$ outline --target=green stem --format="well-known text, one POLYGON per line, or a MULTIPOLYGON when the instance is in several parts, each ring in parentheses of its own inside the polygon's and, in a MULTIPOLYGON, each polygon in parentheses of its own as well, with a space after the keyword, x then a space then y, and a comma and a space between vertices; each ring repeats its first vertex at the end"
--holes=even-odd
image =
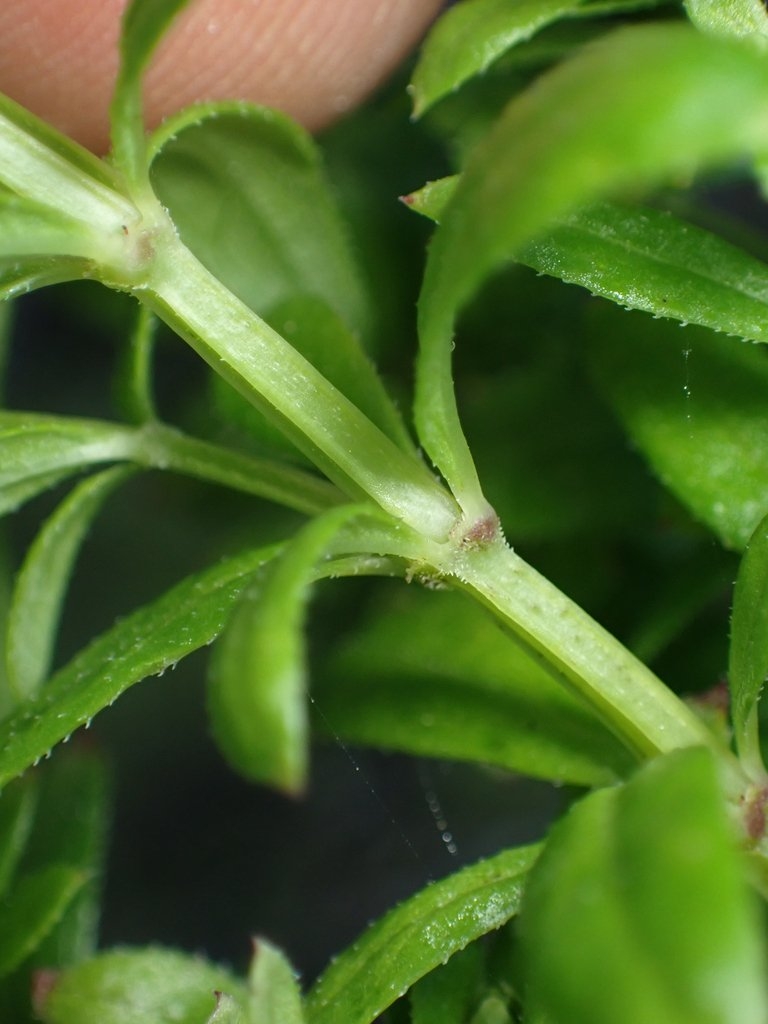
POLYGON ((723 746, 702 720, 637 658, 584 611, 510 549, 501 537, 472 547, 454 540, 438 545, 401 528, 388 526, 381 519, 358 524, 338 539, 333 553, 337 558, 345 554, 375 552, 396 557, 410 567, 405 576, 452 583, 483 604, 538 656, 554 677, 585 702, 620 740, 642 760, 683 747, 705 745, 714 751, 722 768, 724 784, 729 795, 737 800, 749 781, 731 752, 723 746))
POLYGON ((457 551, 447 568, 460 586, 488 607, 535 651, 539 652, 564 683, 590 704, 607 726, 641 757, 649 757, 681 747, 703 744, 712 747, 716 740, 700 719, 624 646, 515 553, 500 539, 487 546, 457 551))
POLYGON ((218 484, 273 501, 307 515, 316 515, 344 502, 344 495, 330 483, 309 472, 269 460, 239 454, 228 449, 188 436, 160 423, 149 423, 136 430, 134 460, 149 466, 170 470, 218 484))
POLYGON ((133 291, 193 347, 223 377, 281 426, 282 430, 339 486, 354 499, 367 495, 389 514, 430 538, 445 540, 457 524, 460 514, 454 501, 420 460, 403 452, 304 358, 294 348, 219 282, 170 231, 160 230, 149 239, 154 249, 141 286, 133 291))

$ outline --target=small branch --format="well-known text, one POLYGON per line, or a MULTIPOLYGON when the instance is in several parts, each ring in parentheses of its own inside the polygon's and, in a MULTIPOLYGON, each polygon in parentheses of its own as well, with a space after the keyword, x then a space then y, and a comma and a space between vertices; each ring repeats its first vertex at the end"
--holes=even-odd
POLYGON ((402 451, 283 338, 240 301, 205 268, 170 230, 154 233, 151 242, 154 251, 146 264, 142 284, 131 289, 194 348, 216 371, 277 424, 333 482, 355 500, 366 495, 397 520, 402 521, 426 536, 440 540, 447 538, 459 518, 458 506, 419 459, 402 451))

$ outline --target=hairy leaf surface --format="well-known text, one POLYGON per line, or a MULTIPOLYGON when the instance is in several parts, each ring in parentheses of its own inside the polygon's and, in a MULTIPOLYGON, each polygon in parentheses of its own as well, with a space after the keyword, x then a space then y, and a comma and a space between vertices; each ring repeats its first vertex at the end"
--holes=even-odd
POLYGON ((745 37, 764 48, 768 43, 768 13, 764 4, 759 0, 685 0, 685 7, 691 19, 702 31, 727 37, 745 37))
POLYGON ((303 635, 304 616, 315 565, 321 559, 334 536, 359 510, 353 505, 327 512, 304 527, 242 595, 212 659, 208 696, 213 730, 219 746, 230 764, 250 780, 271 784, 294 795, 305 787, 308 764, 308 730, 306 712, 306 671, 303 635))
MULTIPOLYGON (((758 342, 768 341, 766 314, 768 307, 768 265, 714 234, 653 208, 623 205, 604 201, 570 213, 534 242, 524 246, 515 256, 516 261, 542 273, 583 287, 626 308, 707 327, 758 342)), ((438 223, 460 180, 457 176, 431 182, 406 198, 407 206, 438 223)))
POLYGON ((329 967, 309 993, 305 1006, 307 1024, 369 1024, 419 979, 477 938, 499 927, 516 914, 519 908, 523 882, 539 851, 539 846, 529 846, 501 853, 431 885, 383 917, 329 967))
POLYGON ((248 552, 188 578, 157 600, 141 608, 99 637, 53 677, 38 699, 27 702, 0 724, 0 786, 48 753, 51 748, 113 701, 129 686, 153 674, 161 673, 187 655, 214 640, 221 631, 237 598, 250 575, 276 554, 279 545, 248 552))
POLYGON ((217 1007, 217 992, 227 995, 243 1006, 245 998, 244 986, 228 972, 194 956, 156 947, 147 947, 140 950, 123 949, 101 954, 63 972, 39 1008, 44 1024, 149 1024, 207 1024, 217 1007))

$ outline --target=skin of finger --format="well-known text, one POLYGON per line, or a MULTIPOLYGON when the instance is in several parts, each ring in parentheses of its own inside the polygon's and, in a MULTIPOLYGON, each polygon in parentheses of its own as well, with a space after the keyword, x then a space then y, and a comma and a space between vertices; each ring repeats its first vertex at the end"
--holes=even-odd
MULTIPOLYGON (((393 69, 419 40, 443 4, 441 0, 194 0, 180 16, 155 57, 147 77, 145 100, 148 125, 192 102, 219 99, 247 99, 283 110, 315 132, 360 103, 393 69)), ((0 0, 0 90, 93 150, 103 153, 108 147, 108 104, 117 69, 119 23, 126 0, 0 0)))

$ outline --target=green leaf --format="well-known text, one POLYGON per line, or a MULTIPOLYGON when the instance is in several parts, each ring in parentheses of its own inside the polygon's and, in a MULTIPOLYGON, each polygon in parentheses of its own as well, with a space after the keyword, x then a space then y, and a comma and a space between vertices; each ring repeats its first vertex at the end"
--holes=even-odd
POLYGON ((101 890, 110 814, 110 786, 104 758, 88 745, 75 743, 60 752, 40 770, 40 798, 32 832, 23 862, 25 869, 33 869, 55 863, 65 864, 79 871, 87 880, 38 950, 34 960, 46 968, 67 966, 94 954, 97 945, 101 890))
POLYGON ((300 991, 296 976, 289 962, 279 950, 263 939, 255 941, 248 981, 249 995, 249 1024, 303 1024, 304 1018, 300 991))
POLYGON ((221 103, 192 108, 166 122, 153 139, 152 184, 162 202, 169 210, 183 240, 199 258, 234 293, 260 315, 286 300, 309 295, 326 303, 358 338, 367 336, 371 314, 358 269, 313 140, 299 125, 280 113, 243 103, 221 103))
POLYGON ((446 964, 433 970, 414 985, 410 992, 411 1024, 464 1024, 476 1002, 484 977, 484 959, 482 947, 477 943, 472 943, 467 948, 452 956, 446 964))
POLYGON ((244 1012, 235 999, 228 995, 220 993, 216 993, 216 1008, 206 1024, 247 1024, 246 1018, 244 1012))
POLYGON ((447 479, 464 509, 474 513, 483 503, 471 457, 462 440, 451 379, 451 345, 456 315, 492 270, 569 212, 609 192, 642 188, 747 154, 758 155, 765 150, 764 113, 768 90, 768 66, 750 49, 701 35, 688 26, 667 24, 636 26, 603 37, 537 80, 536 85, 511 103, 487 139, 475 149, 431 245, 420 303, 420 350, 417 378, 416 414, 419 436, 432 459, 447 479))
POLYGON ((45 1024, 181 1024, 208 1024, 219 1002, 217 993, 229 995, 242 1005, 245 997, 242 984, 224 970, 194 956, 156 947, 149 947, 139 950, 117 950, 102 954, 62 972, 38 1009, 45 1024))
POLYGON ((0 977, 7 975, 31 955, 59 921, 87 878, 78 870, 64 865, 53 865, 24 876, 0 905, 0 977))
POLYGON ((139 609, 95 640, 52 678, 39 698, 27 702, 0 724, 0 786, 48 753, 53 746, 110 704, 129 686, 153 674, 159 674, 189 654, 214 640, 221 631, 248 577, 276 555, 280 548, 276 545, 247 552, 189 577, 155 601, 139 609))
POLYGON ((685 0, 685 7, 689 16, 695 25, 702 31, 725 37, 745 37, 764 49, 768 41, 768 13, 761 0, 685 0))
POLYGON ((754 341, 768 342, 768 266, 715 235, 680 220, 670 214, 651 209, 601 203, 567 216, 543 238, 523 248, 517 258, 537 271, 586 288, 625 307, 708 327, 754 341))
MULTIPOLYGON (((663 317, 696 324, 758 342, 768 342, 768 266, 714 234, 656 209, 602 202, 569 214, 533 243, 525 246, 515 255, 517 261, 541 273, 584 287, 627 308, 637 309, 663 317)), ((410 208, 438 222, 460 179, 456 176, 431 182, 405 199, 410 208)))
POLYGON ((741 754, 760 764, 757 731, 757 707, 768 672, 768 515, 761 521, 750 539, 740 566, 734 593, 731 623, 731 639, 728 674, 731 698, 731 712, 736 743, 741 754))
POLYGON ((36 810, 38 793, 37 778, 32 775, 14 782, 3 790, 0 796, 0 898, 4 895, 8 889, 20 859, 26 847, 36 810))
POLYGON ((543 27, 573 12, 583 4, 585 0, 464 0, 445 13, 438 21, 428 36, 412 78, 410 89, 415 117, 420 117, 429 107, 473 76, 483 72, 508 49, 530 38, 543 27))
POLYGON ((503 852, 431 885, 391 911, 369 929, 357 942, 334 961, 308 994, 305 1009, 308 1024, 369 1024, 417 981, 475 939, 499 927, 518 912, 524 879, 539 853, 539 846, 529 846, 503 852))
POLYGON ((700 747, 672 753, 649 764, 625 787, 597 792, 579 803, 554 830, 528 882, 519 923, 527 1004, 531 1019, 570 1024, 692 1024, 762 1024, 768 1017, 764 953, 757 914, 746 886, 745 871, 723 800, 717 770, 710 754, 700 747))
POLYGON ((28 699, 36 693, 49 673, 62 604, 77 555, 92 521, 107 498, 133 471, 130 467, 113 467, 86 480, 74 489, 45 523, 27 552, 22 566, 17 576, 8 617, 5 648, 9 684, 20 699, 28 699))
POLYGON ((761 348, 738 344, 700 328, 685 328, 604 307, 592 321, 594 375, 635 445, 644 454, 663 483, 730 548, 743 549, 768 508, 768 364, 761 348))
POLYGON ((331 730, 352 742, 423 755, 488 763, 532 776, 585 785, 605 784, 627 773, 633 763, 631 756, 587 708, 553 679, 542 664, 511 636, 502 632, 486 612, 456 593, 399 592, 393 605, 379 611, 347 640, 326 667, 316 695, 331 730))
POLYGON ((112 152, 113 163, 126 177, 132 186, 143 186, 146 179, 147 165, 143 118, 142 93, 142 78, 157 45, 175 17, 187 4, 189 0, 132 0, 123 15, 120 43, 120 67, 110 109, 112 152))
POLYGON ((303 635, 304 617, 315 566, 341 528, 361 511, 357 505, 332 510, 308 524, 290 541, 268 569, 243 594, 211 661, 208 697, 213 732, 219 746, 229 763, 246 777, 294 794, 301 792, 306 782, 308 754, 308 731, 306 711, 306 671, 303 635))

